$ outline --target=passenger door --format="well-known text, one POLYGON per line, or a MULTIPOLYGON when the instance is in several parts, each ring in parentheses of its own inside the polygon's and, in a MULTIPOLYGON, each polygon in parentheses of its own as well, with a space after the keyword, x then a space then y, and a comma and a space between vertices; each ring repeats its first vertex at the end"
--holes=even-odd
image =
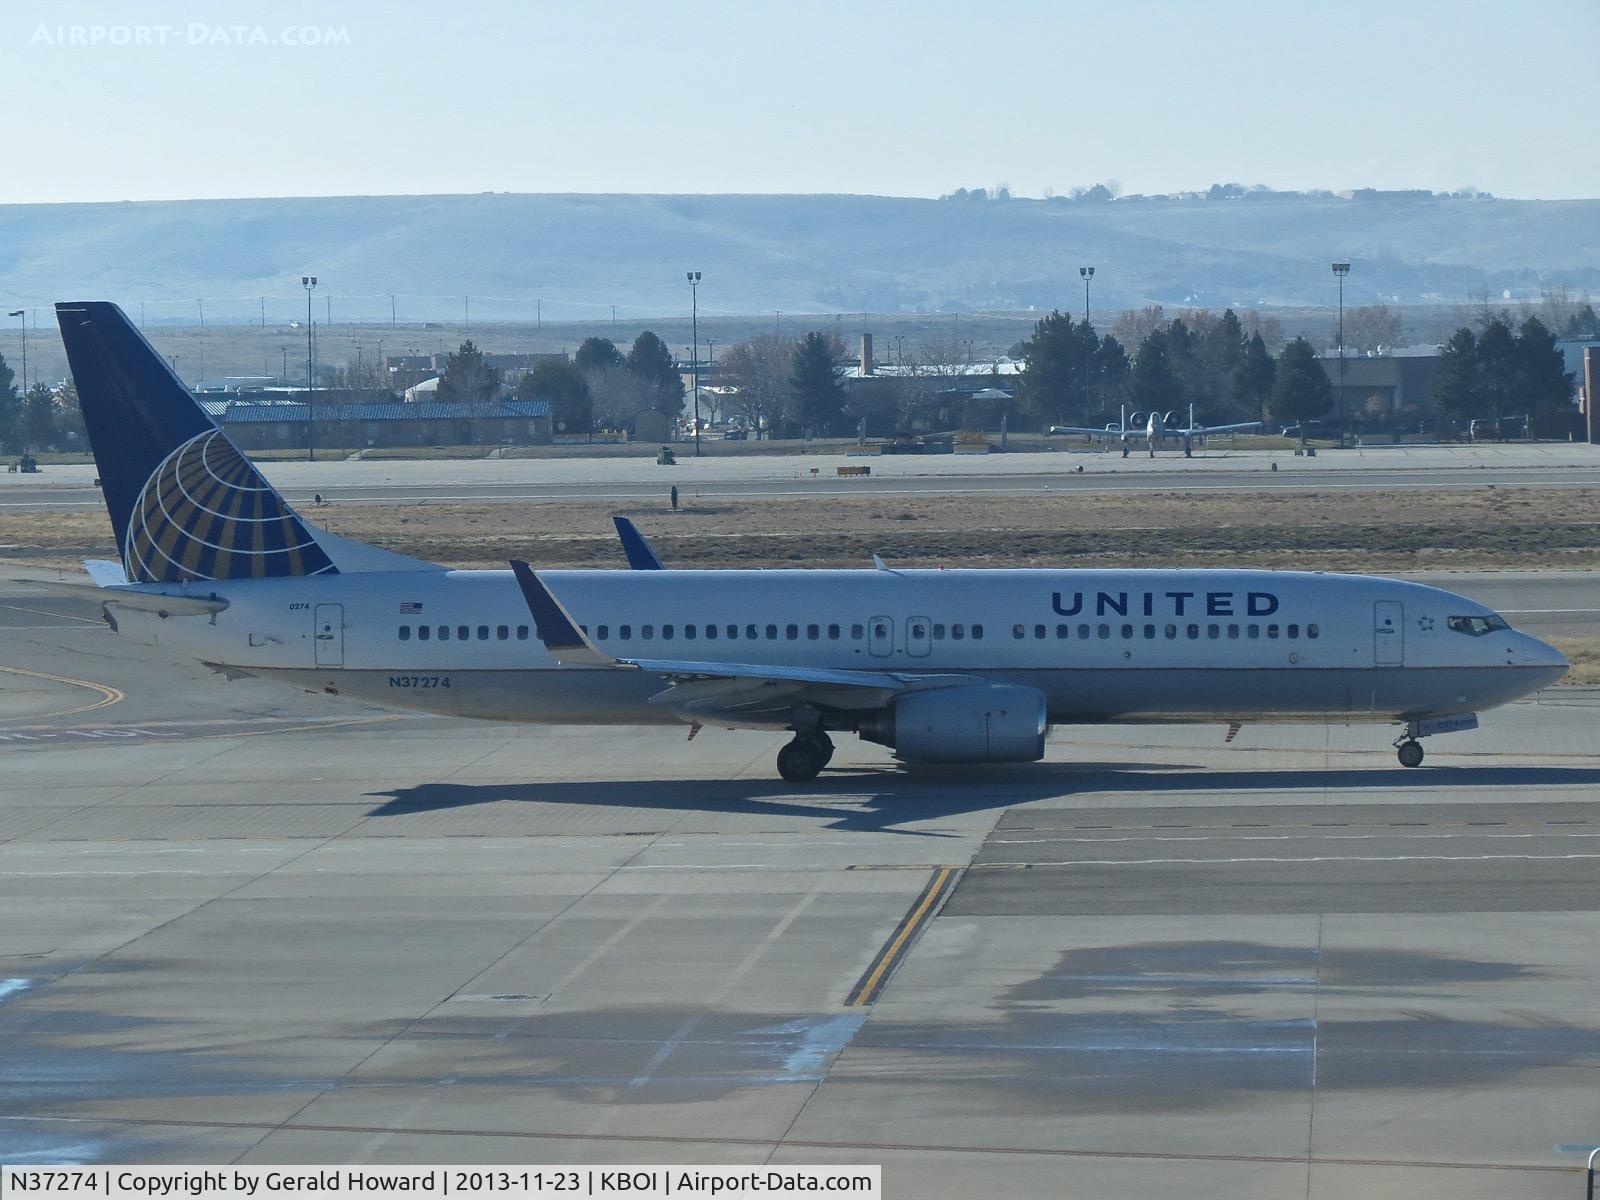
POLYGON ((875 616, 869 619, 868 630, 868 643, 869 653, 874 656, 886 657, 893 653, 894 645, 894 621, 886 616, 875 616))
POLYGON ((343 667, 343 606, 339 604, 319 604, 314 607, 315 665, 326 667, 343 667))
POLYGON ((1398 667, 1404 664, 1404 616, 1402 602, 1381 601, 1374 604, 1374 665, 1381 667, 1398 667))
POLYGON ((915 657, 926 657, 931 651, 930 622, 926 617, 914 616, 906 619, 905 630, 905 648, 908 655, 915 657))

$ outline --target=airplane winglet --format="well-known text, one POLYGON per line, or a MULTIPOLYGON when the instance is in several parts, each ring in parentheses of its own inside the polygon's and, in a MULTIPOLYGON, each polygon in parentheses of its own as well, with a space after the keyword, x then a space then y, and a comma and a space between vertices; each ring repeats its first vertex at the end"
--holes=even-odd
POLYGON ((511 560, 510 565, 535 623, 537 633, 547 650, 558 663, 598 666, 617 666, 617 660, 595 647, 525 561, 511 560))
POLYGON ((613 516, 613 521, 631 570, 660 570, 665 569, 661 560, 647 541, 630 519, 620 516, 613 516))

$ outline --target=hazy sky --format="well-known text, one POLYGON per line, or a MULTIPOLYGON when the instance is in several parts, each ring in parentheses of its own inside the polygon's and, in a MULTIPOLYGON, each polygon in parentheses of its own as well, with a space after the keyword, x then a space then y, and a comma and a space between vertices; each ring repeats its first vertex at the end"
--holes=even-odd
POLYGON ((0 75, 7 87, 0 202, 362 193, 512 191, 937 193, 999 182, 1026 196, 1114 178, 1128 191, 1160 192, 1234 181, 1280 187, 1478 187, 1506 197, 1600 197, 1594 134, 1600 0, 1184 0, 963 0, 590 2, 266 0, 9 0, 0 13, 0 75))

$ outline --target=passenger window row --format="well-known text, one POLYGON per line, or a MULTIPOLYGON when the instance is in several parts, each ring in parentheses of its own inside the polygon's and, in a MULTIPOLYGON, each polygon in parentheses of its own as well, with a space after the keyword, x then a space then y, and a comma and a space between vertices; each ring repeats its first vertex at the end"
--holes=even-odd
MULTIPOLYGON (((692 623, 683 625, 667 624, 619 625, 599 624, 593 627, 593 635, 596 641, 610 641, 614 635, 620 641, 642 640, 780 640, 797 641, 842 640, 846 635, 841 624, 751 624, 703 625, 692 623)), ((860 641, 865 635, 864 626, 859 623, 849 626, 849 638, 860 641)), ((579 627, 587 635, 591 630, 587 624, 579 627)))
MULTIPOLYGON (((616 640, 756 640, 815 641, 862 640, 866 635, 864 624, 856 623, 846 627, 837 623, 780 624, 769 623, 764 625, 752 624, 703 625, 645 624, 636 627, 630 624, 597 624, 592 631, 596 641, 609 641, 615 634, 616 640)), ((983 626, 957 623, 952 625, 934 624, 930 627, 933 640, 975 638, 983 638, 983 626)), ((588 625, 579 626, 585 634, 591 633, 588 625)))
MULTIPOLYGON (((1144 639, 1220 640, 1224 637, 1230 640, 1262 638, 1263 626, 1255 623, 1246 625, 1209 623, 1163 624, 1146 623, 1139 627, 1130 623, 1119 626, 1120 637, 1130 640, 1141 634, 1144 639)), ((1266 639, 1273 640, 1284 638, 1297 641, 1301 636, 1315 640, 1320 637, 1320 626, 1315 623, 1306 624, 1292 623, 1281 625, 1272 623, 1264 626, 1266 639)), ((1013 626, 1013 638, 1043 640, 1051 635, 1051 627, 1041 623, 1030 626, 1019 622, 1013 626)), ((1110 639, 1116 627, 1104 623, 1097 626, 1081 623, 1076 626, 1076 637, 1084 641, 1091 638, 1110 639)), ((1065 640, 1073 637, 1074 627, 1064 622, 1053 626, 1054 639, 1065 640)))
MULTIPOLYGON (((415 629, 416 640, 423 641, 433 640, 448 641, 452 639, 463 641, 473 640, 474 627, 467 625, 442 625, 436 626, 418 625, 415 629)), ((506 625, 493 626, 492 640, 504 641, 513 638, 513 628, 506 625)), ((475 627, 476 641, 491 641, 491 626, 479 625, 475 627)), ((519 625, 514 628, 515 640, 526 641, 530 637, 530 626, 519 625)), ((413 640, 413 626, 403 625, 398 628, 399 641, 413 640)))
MULTIPOLYGON (((1239 640, 1320 638, 1320 626, 1316 624, 1192 623, 1141 624, 1015 624, 1011 631, 1015 640, 1113 639, 1178 640, 1239 640)), ((837 641, 846 638, 845 627, 837 623, 714 625, 688 624, 680 626, 672 624, 616 625, 595 625, 594 636, 599 641, 610 641, 614 631, 617 640, 736 640, 837 641)), ((398 640, 483 641, 529 640, 530 626, 418 625, 398 627, 398 640)), ((928 628, 933 640, 981 640, 985 634, 982 624, 933 623, 928 628)), ((848 639, 860 642, 867 634, 863 624, 849 625, 848 639)), ((1457 618, 1462 626, 1469 619, 1457 618)))

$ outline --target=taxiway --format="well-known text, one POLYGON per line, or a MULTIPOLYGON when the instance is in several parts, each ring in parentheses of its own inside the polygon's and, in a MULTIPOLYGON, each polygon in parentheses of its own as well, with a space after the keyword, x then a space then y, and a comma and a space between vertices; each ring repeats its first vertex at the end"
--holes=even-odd
MULTIPOLYGON (((115 638, 86 604, 0 588, 0 1161, 882 1162, 891 1194, 1562 1197, 1581 1188, 1579 1146, 1595 1143, 1600 1072, 1600 892, 1599 692, 1566 688, 1485 716, 1482 730, 1432 740, 1425 769, 1400 770, 1381 728, 1247 727, 1228 745, 1221 727, 1062 729, 1043 764, 1019 769, 903 773, 878 749, 847 742, 818 783, 800 789, 770 778, 771 735, 523 728, 388 714, 254 680, 228 681, 115 638)), ((1485 576, 1471 580, 1509 609, 1582 608, 1581 578, 1485 576)))

